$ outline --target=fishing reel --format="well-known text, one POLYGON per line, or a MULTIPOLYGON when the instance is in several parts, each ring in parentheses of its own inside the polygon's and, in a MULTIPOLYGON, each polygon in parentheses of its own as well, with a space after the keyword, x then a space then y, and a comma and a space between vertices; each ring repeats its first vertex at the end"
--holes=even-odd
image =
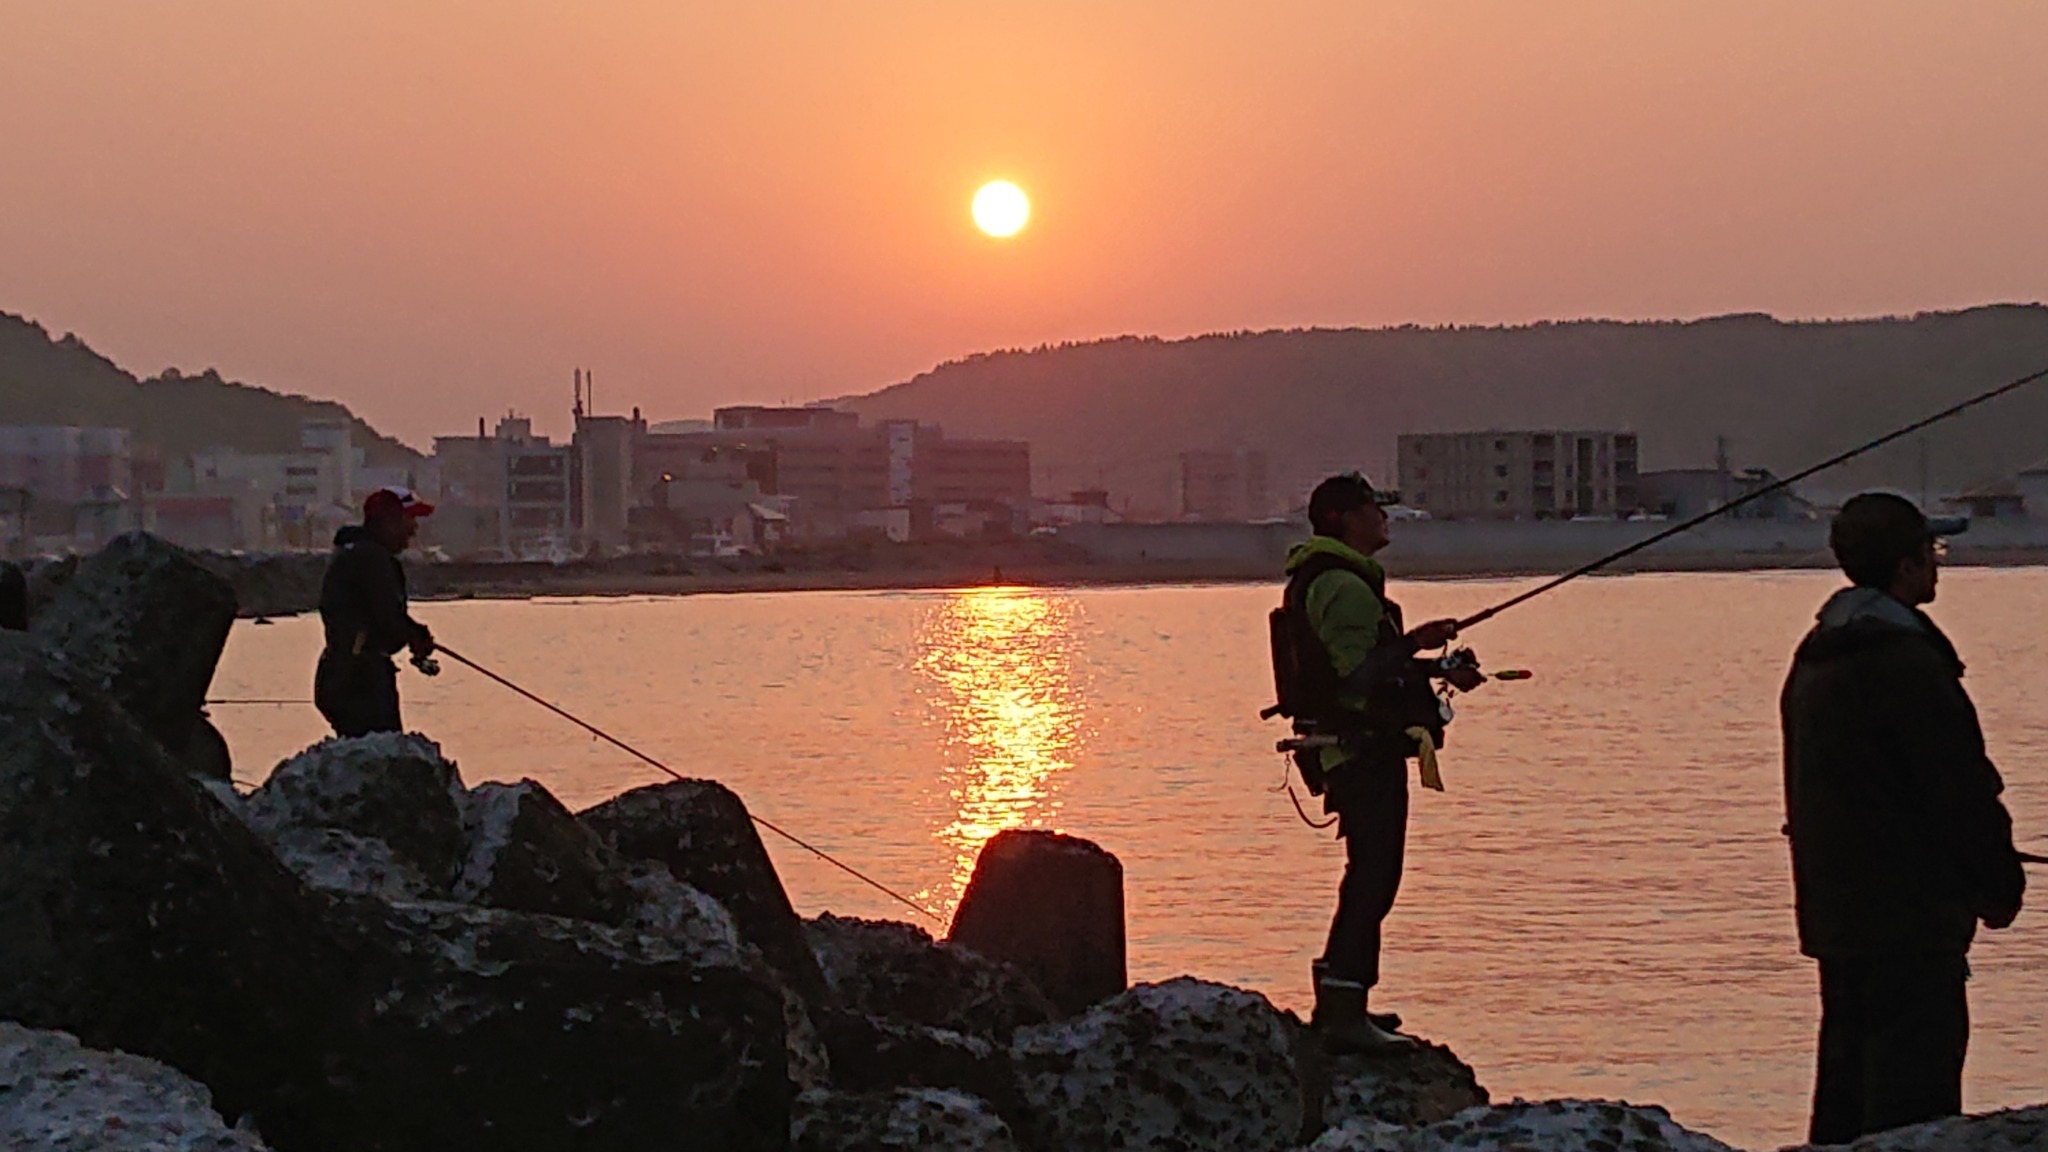
MULTIPOLYGON (((1481 671, 1477 655, 1471 648, 1463 646, 1449 650, 1442 656, 1425 662, 1430 666, 1433 675, 1446 679, 1457 672, 1466 671, 1479 673, 1482 679, 1506 681, 1526 680, 1532 678, 1533 673, 1525 669, 1509 669, 1489 674, 1481 671)), ((1447 694, 1454 690, 1447 683, 1442 690, 1447 694)))
POLYGON ((431 653, 415 653, 410 660, 411 665, 422 674, 428 677, 438 676, 441 671, 441 666, 431 653))

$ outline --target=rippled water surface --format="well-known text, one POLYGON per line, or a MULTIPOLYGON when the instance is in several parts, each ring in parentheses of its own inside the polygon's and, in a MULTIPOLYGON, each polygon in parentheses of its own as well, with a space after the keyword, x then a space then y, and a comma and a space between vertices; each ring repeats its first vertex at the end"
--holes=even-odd
MULTIPOLYGON (((1050 827, 1097 839, 1125 863, 1133 979, 1189 972, 1260 988, 1283 1006, 1304 1007, 1341 860, 1340 845, 1300 824, 1279 784, 1278 725, 1255 719, 1271 692, 1263 628, 1278 587, 779 594, 620 601, 428 603, 418 611, 444 641, 690 774, 723 779, 764 816, 942 911, 956 903, 980 843, 1004 826, 1050 827)), ((1814 969, 1796 953, 1783 840, 1775 699, 1790 652, 1834 578, 1801 573, 1632 576, 1583 581, 1501 617, 1469 636, 1491 667, 1532 667, 1537 677, 1464 696, 1445 757, 1446 793, 1416 793, 1406 882, 1389 928, 1386 974, 1376 1001, 1471 1061, 1495 1096, 1603 1096, 1666 1104, 1681 1121, 1746 1146, 1775 1146, 1803 1135, 1817 1007, 1814 969)), ((1946 572, 1936 615, 1960 645, 2024 843, 2048 847, 2048 571, 1946 572)), ((408 722, 438 739, 470 780, 536 778, 577 808, 651 780, 647 767, 452 663, 437 681, 404 675, 408 722)), ((2037 904, 2012 931, 1982 936, 1973 955, 1973 1045, 1965 1098, 1973 1110, 2048 1099, 2048 873, 2034 871, 2037 904)), ((215 685, 218 697, 304 696, 319 642, 315 620, 237 627, 215 685)), ((216 710, 246 778, 324 734, 310 707, 233 706, 216 710)), ((773 837, 768 842, 799 910, 909 918, 908 910, 773 837)), ((1412 619, 1469 612, 1524 584, 1477 581, 1396 585, 1412 619)))

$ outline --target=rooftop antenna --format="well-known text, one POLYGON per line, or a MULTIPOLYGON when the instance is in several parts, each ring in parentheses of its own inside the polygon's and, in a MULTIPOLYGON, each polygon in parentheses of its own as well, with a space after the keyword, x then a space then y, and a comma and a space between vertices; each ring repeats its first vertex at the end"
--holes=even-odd
POLYGON ((574 370, 574 387, 575 393, 572 414, 579 419, 584 416, 585 412, 583 398, 583 383, 582 372, 580 368, 574 370))

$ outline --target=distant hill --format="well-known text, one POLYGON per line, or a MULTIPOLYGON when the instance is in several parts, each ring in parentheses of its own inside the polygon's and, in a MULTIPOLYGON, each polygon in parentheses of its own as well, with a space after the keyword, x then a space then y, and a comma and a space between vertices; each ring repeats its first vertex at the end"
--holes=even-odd
POLYGON ((340 404, 224 380, 211 369, 190 377, 173 371, 142 381, 97 353, 72 334, 53 339, 41 326, 20 316, 0 312, 0 424, 100 425, 130 428, 138 441, 160 448, 169 460, 211 447, 228 447, 251 453, 283 453, 298 449, 300 422, 310 418, 347 418, 355 424, 355 439, 373 466, 405 466, 419 463, 421 455, 395 439, 379 433, 340 404))
MULTIPOLYGON (((1236 447, 1266 450, 1279 491, 1297 501, 1317 476, 1348 466, 1385 476, 1400 432, 1510 428, 1617 428, 1639 432, 1646 469, 1709 465, 1718 435, 1729 438, 1732 462, 1786 473, 2002 381, 2048 366, 2048 306, 1999 304, 1960 312, 1837 322, 1783 322, 1764 315, 1736 315, 1686 322, 1556 322, 1528 326, 1268 331, 1173 340, 1134 338, 984 354, 941 366, 902 384, 840 403, 870 419, 912 417, 943 424, 950 434, 1016 437, 1032 441, 1036 485, 1043 494, 1102 483, 1139 512, 1177 510, 1177 453, 1190 448, 1236 447)), ((2005 474, 2048 456, 2048 381, 1930 431, 1924 453, 1931 490, 1939 493, 2005 474)), ((1823 497, 1878 484, 1918 493, 1924 451, 1917 438, 1888 448, 1803 489, 1823 497)))

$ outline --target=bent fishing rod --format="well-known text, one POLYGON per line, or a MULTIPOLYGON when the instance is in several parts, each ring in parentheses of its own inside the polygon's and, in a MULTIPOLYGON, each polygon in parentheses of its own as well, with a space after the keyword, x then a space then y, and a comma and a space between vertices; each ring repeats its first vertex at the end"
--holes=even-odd
POLYGON ((1665 529, 1621 549, 1562 574, 1455 623, 1459 633, 1581 577, 1592 574, 1634 554, 1744 506, 1789 488, 1793 484, 2048 377, 2048 366, 2027 375, 2014 379, 1866 442, 1665 529))

